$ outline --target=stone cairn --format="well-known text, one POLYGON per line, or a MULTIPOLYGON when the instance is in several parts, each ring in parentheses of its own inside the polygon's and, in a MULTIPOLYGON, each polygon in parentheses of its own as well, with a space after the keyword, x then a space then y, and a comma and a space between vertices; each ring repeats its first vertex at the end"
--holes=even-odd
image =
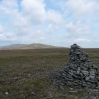
POLYGON ((69 61, 65 67, 56 73, 56 81, 61 84, 64 85, 75 86, 90 87, 95 88, 99 88, 99 69, 94 65, 90 62, 88 54, 84 53, 80 47, 81 46, 76 45, 78 44, 73 44, 71 47, 69 55, 70 56, 69 61))

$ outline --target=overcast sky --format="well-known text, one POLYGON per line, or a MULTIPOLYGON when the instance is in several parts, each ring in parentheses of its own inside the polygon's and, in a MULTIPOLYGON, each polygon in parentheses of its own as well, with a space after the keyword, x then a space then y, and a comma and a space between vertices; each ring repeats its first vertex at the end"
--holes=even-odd
POLYGON ((0 46, 4 45, 13 44, 21 44, 40 43, 54 45, 60 46, 64 46, 69 47, 71 44, 76 43, 80 45, 82 47, 98 47, 99 49, 99 0, 0 0, 0 46))

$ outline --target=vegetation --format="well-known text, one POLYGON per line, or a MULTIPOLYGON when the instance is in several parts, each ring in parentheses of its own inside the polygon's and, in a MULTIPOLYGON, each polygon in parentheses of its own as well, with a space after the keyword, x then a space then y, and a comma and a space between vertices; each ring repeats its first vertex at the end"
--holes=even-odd
MULTIPOLYGON (((65 66, 65 65, 68 61, 69 55, 68 57, 69 49, 61 48, 54 48, 52 49, 47 49, 21 50, 1 50, 0 53, 0 99, 78 99, 82 96, 84 92, 72 93, 69 92, 69 87, 65 86, 64 89, 64 90, 59 86, 54 84, 49 80, 49 76, 55 72, 55 71, 59 70, 63 67, 65 66)), ((84 49, 85 52, 88 52, 90 59, 95 65, 99 66, 99 49, 84 49)))

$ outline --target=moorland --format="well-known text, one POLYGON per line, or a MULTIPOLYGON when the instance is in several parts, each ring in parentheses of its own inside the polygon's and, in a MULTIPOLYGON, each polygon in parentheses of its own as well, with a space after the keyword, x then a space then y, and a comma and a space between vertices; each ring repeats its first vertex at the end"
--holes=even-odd
MULTIPOLYGON (((48 48, 46 49, 32 49, 8 50, 0 50, 0 99, 79 99, 83 96, 85 95, 85 91, 83 91, 83 90, 76 93, 75 92, 71 93, 68 86, 65 86, 64 89, 63 89, 57 85, 53 84, 54 83, 50 80, 49 79, 50 77, 48 76, 55 76, 50 74, 52 74, 56 71, 57 71, 64 67, 68 61, 69 57, 69 48, 48 48)), ((84 49, 83 48, 84 52, 88 53, 89 56, 91 61, 96 65, 99 66, 99 50, 98 48, 94 49, 90 48, 91 49, 84 49)))

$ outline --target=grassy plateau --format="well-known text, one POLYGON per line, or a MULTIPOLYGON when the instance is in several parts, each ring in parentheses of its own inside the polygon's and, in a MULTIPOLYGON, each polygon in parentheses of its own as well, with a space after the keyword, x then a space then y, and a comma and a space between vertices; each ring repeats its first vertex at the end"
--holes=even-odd
MULTIPOLYGON (((68 85, 67 87, 66 85, 64 89, 63 89, 58 86, 54 84, 49 80, 49 76, 55 72, 55 71, 59 70, 65 66, 68 61, 69 57, 68 52, 69 54, 69 49, 63 48, 52 48, 48 49, 39 49, 21 50, 0 50, 0 99, 79 99, 84 95, 84 91, 80 91, 77 93, 70 93, 68 85)), ((84 52, 88 53, 91 60, 94 65, 99 66, 99 49, 84 49, 84 52)))

